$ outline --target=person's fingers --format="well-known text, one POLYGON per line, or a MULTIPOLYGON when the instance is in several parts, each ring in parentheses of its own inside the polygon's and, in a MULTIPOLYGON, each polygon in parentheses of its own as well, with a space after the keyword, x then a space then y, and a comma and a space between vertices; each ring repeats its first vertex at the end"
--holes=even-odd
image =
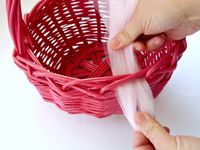
POLYGON ((166 40, 166 36, 164 34, 162 35, 158 35, 152 36, 149 38, 144 38, 146 39, 140 38, 139 38, 134 42, 133 43, 134 50, 142 51, 145 50, 155 50, 159 48, 163 45, 166 40))
POLYGON ((138 147, 145 145, 150 145, 151 144, 149 140, 144 136, 144 134, 138 131, 134 131, 133 133, 134 141, 133 145, 135 148, 138 147))
POLYGON ((120 32, 112 39, 111 40, 109 43, 109 44, 111 48, 112 49, 117 50, 125 47, 132 43, 142 32, 141 31, 141 27, 138 22, 134 19, 132 19, 132 21, 128 23, 124 29, 120 32))
POLYGON ((158 35, 156 36, 155 36, 146 42, 146 49, 149 50, 155 50, 159 48, 164 44, 165 40, 166 40, 164 36, 158 35))
POLYGON ((148 138, 155 147, 156 149, 160 149, 164 150, 168 148, 168 147, 170 144, 172 148, 175 143, 175 141, 173 137, 169 135, 165 129, 156 121, 152 118, 146 114, 142 113, 138 112, 140 113, 136 113, 135 119, 137 126, 139 130, 140 131, 148 138))
POLYGON ((137 147, 133 150, 155 150, 155 148, 151 145, 142 145, 144 146, 137 147))
MULTIPOLYGON (((135 130, 134 129, 133 134, 134 139, 133 146, 135 148, 140 147, 146 145, 152 145, 148 138, 146 136, 145 137, 143 133, 135 130)), ((170 131, 171 130, 167 127, 164 127, 165 131, 167 131, 168 134, 170 131)))

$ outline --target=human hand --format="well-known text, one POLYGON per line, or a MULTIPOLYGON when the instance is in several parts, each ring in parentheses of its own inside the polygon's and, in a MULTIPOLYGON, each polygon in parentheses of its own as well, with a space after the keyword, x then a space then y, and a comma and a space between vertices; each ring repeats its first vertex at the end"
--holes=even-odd
POLYGON ((134 145, 135 150, 199 150, 200 148, 200 139, 198 138, 187 136, 172 136, 170 135, 168 130, 161 125, 155 120, 146 114, 144 113, 139 112, 137 113, 136 114, 135 120, 139 131, 134 131, 134 140, 135 138, 134 145))
POLYGON ((190 35, 200 30, 200 0, 138 0, 137 8, 131 20, 122 31, 117 34, 110 42, 111 49, 120 49, 125 47, 133 42, 133 45, 136 50, 145 50, 143 49, 153 50, 158 48, 163 45, 164 42, 169 39, 178 40, 183 38, 188 35, 190 35), (141 37, 140 35, 146 35, 141 37))

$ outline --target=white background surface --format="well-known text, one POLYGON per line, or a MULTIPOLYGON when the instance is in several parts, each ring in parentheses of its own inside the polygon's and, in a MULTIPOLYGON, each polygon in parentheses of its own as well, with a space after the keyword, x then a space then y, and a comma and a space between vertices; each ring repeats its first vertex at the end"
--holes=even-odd
MULTIPOLYGON (((1 0, 0 11, 0 149, 3 150, 130 150, 132 142, 132 134, 131 128, 126 120, 123 116, 114 116, 99 120, 85 115, 69 115, 59 110, 52 104, 44 102, 36 90, 28 81, 24 73, 15 66, 12 59, 12 52, 13 46, 7 27, 7 23, 5 11, 5 1, 1 0)), ((200 66, 200 33, 198 33, 188 38, 188 49, 179 63, 178 67, 169 83, 157 99, 156 106, 156 114, 159 121, 170 128, 173 134, 186 134, 200 137, 200 66)), ((31 0, 27 1, 23 0, 23 6, 24 10, 30 10, 32 6, 37 0, 31 0)))

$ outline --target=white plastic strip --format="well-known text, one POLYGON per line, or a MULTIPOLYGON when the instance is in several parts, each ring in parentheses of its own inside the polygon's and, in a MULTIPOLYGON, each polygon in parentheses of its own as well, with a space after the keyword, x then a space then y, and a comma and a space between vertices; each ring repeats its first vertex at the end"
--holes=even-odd
MULTIPOLYGON (((153 98, 151 90, 148 84, 145 79, 136 79, 138 80, 131 81, 127 83, 125 83, 116 88, 116 93, 118 100, 125 115, 131 125, 135 130, 136 128, 135 122, 134 120, 135 112, 138 111, 146 112, 152 116, 154 116, 154 109, 153 98)), ((137 4, 137 0, 109 0, 109 18, 110 16, 109 23, 109 39, 113 38, 119 31, 121 31, 130 20, 133 15, 134 12, 137 4)), ((134 46, 130 45, 129 46, 123 49, 119 50, 112 50, 108 45, 108 52, 111 64, 111 68, 113 73, 113 75, 117 75, 133 73, 139 71, 139 68, 136 60, 134 54, 133 47, 134 46)))

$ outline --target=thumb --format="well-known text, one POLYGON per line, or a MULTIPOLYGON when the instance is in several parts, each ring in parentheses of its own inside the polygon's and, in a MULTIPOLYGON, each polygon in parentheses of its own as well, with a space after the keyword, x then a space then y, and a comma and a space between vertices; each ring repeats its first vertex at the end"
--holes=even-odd
POLYGON ((137 112, 135 118, 136 124, 139 130, 140 131, 150 140, 153 145, 154 145, 155 149, 162 150, 168 150, 170 145, 171 148, 175 147, 175 142, 174 138, 170 135, 168 133, 162 126, 162 125, 152 118, 146 114, 145 113, 137 112))
POLYGON ((136 40, 137 37, 141 34, 142 34, 141 30, 141 26, 140 26, 138 21, 135 21, 138 19, 133 19, 137 17, 134 17, 125 27, 122 31, 121 31, 112 39, 111 40, 109 43, 110 47, 115 50, 117 50, 125 47, 132 43, 132 42, 136 40))

